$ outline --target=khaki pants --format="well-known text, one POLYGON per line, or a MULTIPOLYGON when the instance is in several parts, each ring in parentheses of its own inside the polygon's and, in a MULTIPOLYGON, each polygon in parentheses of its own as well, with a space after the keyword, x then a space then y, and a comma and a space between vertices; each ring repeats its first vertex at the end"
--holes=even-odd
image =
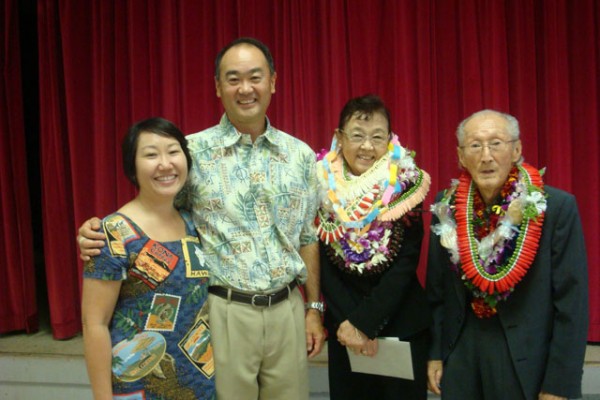
POLYGON ((210 323, 215 365, 217 396, 219 400, 278 400, 307 400, 309 391, 304 311, 304 303, 298 288, 295 288, 288 299, 271 307, 255 307, 251 305, 230 301, 209 293, 210 323))

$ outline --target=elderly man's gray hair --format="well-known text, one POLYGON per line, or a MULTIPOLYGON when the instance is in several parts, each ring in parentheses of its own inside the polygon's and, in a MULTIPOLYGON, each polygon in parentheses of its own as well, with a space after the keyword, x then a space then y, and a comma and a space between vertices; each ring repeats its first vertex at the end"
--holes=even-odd
POLYGON ((456 133, 459 145, 463 144, 465 133, 464 129, 466 124, 473 118, 477 117, 481 117, 489 115, 495 115, 505 119, 507 122, 507 132, 513 141, 520 138, 520 133, 519 124, 516 118, 509 114, 503 113, 495 110, 489 109, 485 109, 474 113, 462 121, 458 126, 456 133))

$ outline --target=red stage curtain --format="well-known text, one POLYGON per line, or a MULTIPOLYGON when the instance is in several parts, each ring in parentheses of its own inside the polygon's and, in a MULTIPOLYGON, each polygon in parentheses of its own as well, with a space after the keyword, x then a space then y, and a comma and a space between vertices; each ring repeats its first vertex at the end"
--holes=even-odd
POLYGON ((76 258, 75 231, 80 223, 92 215, 102 216, 116 209, 134 194, 120 171, 120 140, 131 122, 157 114, 171 119, 189 134, 217 123, 222 111, 213 86, 214 58, 219 48, 237 36, 257 36, 272 49, 279 77, 269 114, 272 124, 307 141, 315 150, 328 146, 341 107, 348 98, 370 92, 379 94, 391 108, 393 128, 405 146, 416 150, 418 163, 432 175, 434 192, 444 187, 458 174, 454 131, 460 119, 481 108, 494 108, 514 114, 521 122, 525 157, 531 164, 547 168, 546 182, 576 194, 585 230, 590 264, 591 314, 590 341, 600 341, 600 291, 596 289, 600 276, 598 244, 600 223, 598 207, 599 145, 600 8, 595 0, 566 1, 518 0, 338 0, 152 1, 132 0, 125 2, 62 0, 39 0, 41 106, 46 260, 53 330, 58 338, 71 335, 79 329, 80 265, 76 258))
POLYGON ((0 333, 18 330, 33 332, 38 329, 38 321, 35 290, 35 278, 32 239, 32 232, 27 175, 27 158, 26 153, 20 67, 19 34, 17 7, 17 1, 7 0, 0 5, 3 13, 0 19, 0 32, 3 39, 0 43, 0 118, 0 158, 1 162, 0 175, 0 277, 0 333))

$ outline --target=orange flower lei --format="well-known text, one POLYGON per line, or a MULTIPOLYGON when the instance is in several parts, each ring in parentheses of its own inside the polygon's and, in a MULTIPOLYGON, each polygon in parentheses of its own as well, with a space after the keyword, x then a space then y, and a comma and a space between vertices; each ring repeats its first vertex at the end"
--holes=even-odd
POLYGON ((475 200, 477 189, 470 175, 466 172, 462 174, 456 186, 446 194, 440 203, 432 205, 432 211, 443 221, 431 229, 440 236, 443 244, 450 252, 452 260, 461 274, 465 284, 473 294, 472 309, 479 318, 487 318, 497 313, 496 306, 498 301, 506 299, 520 280, 525 276, 536 255, 542 228, 546 203, 543 193, 543 183, 540 173, 529 164, 518 165, 518 181, 514 184, 515 190, 511 193, 502 192, 503 198, 508 199, 506 209, 496 209, 501 214, 496 224, 508 226, 509 231, 517 231, 516 237, 511 234, 499 234, 494 242, 494 248, 509 252, 513 248, 512 252, 494 272, 487 270, 488 257, 482 257, 480 253, 480 242, 476 236, 473 220, 475 200), (518 199, 522 203, 519 210, 521 218, 519 223, 511 222, 506 213, 512 203, 518 199), (454 207, 449 206, 454 201, 454 207))

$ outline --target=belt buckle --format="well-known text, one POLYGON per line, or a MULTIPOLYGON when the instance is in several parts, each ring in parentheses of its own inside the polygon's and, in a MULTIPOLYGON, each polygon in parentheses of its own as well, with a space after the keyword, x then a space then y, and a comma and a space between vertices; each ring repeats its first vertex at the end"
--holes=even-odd
POLYGON ((251 305, 254 307, 270 307, 271 305, 271 301, 272 297, 271 295, 257 294, 253 294, 251 300, 251 305), (258 305, 255 303, 255 299, 259 298, 263 297, 264 297, 268 299, 268 304, 264 306, 258 305))

